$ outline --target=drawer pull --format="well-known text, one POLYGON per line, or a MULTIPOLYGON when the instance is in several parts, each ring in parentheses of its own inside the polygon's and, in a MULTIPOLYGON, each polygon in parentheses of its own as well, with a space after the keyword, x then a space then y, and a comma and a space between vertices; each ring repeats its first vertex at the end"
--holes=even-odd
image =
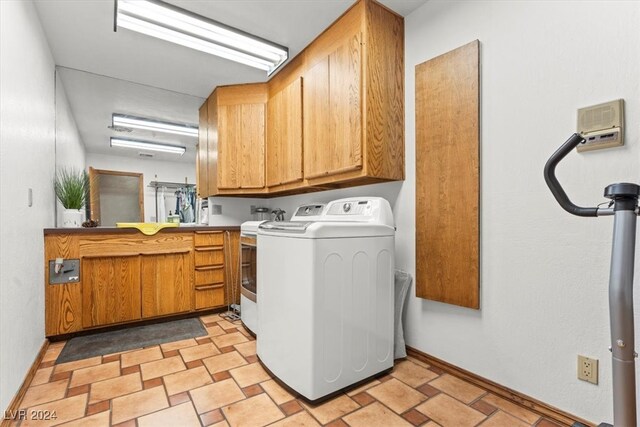
POLYGON ((203 271, 216 270, 224 268, 224 265, 212 265, 214 266, 209 266, 195 267, 195 270, 198 271, 203 271))
POLYGON ((217 284, 212 284, 197 286, 195 288, 196 291, 201 291, 214 289, 218 289, 223 287, 224 285, 224 283, 215 283, 217 284))
POLYGON ((223 246, 210 246, 206 247, 197 247, 196 246, 195 251, 199 252, 208 251, 213 251, 222 250, 223 248, 223 246))

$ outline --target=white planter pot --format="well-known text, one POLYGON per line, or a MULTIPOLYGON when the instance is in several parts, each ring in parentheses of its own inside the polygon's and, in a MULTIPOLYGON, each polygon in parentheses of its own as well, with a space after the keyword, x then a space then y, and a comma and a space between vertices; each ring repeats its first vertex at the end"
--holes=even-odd
POLYGON ((81 227, 82 223, 83 214, 82 210, 74 209, 65 209, 62 214, 63 222, 63 228, 74 228, 81 227))

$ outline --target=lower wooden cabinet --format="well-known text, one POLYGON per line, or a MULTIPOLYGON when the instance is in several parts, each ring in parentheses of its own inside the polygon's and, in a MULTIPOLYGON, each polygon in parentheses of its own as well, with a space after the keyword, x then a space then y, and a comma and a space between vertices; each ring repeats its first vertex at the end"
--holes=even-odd
POLYGON ((81 265, 82 279, 82 297, 83 307, 82 326, 86 328, 141 319, 141 301, 140 258, 136 255, 130 256, 112 256, 84 258, 81 265))
POLYGON ((146 318, 187 312, 191 310, 191 295, 193 264, 191 251, 159 255, 141 255, 142 273, 142 317, 146 318))
POLYGON ((235 230, 161 232, 152 237, 136 232, 93 233, 89 230, 65 234, 61 229, 49 235, 45 229, 45 300, 46 336, 62 335, 89 329, 226 306, 238 292, 228 291, 238 284, 239 232, 235 230), (49 284, 49 261, 57 258, 80 259, 80 281, 60 284, 49 284))

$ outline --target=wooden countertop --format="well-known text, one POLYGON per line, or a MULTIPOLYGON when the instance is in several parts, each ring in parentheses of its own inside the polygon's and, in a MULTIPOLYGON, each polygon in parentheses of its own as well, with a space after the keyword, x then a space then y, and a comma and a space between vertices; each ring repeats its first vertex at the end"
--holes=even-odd
MULTIPOLYGON (((134 228, 102 227, 98 227, 88 228, 81 227, 77 228, 47 228, 43 229, 44 235, 65 234, 113 234, 115 233, 130 234, 142 233, 138 230, 134 228)), ((162 229, 157 233, 174 233, 198 231, 239 231, 241 226, 204 226, 191 226, 171 227, 162 229)))

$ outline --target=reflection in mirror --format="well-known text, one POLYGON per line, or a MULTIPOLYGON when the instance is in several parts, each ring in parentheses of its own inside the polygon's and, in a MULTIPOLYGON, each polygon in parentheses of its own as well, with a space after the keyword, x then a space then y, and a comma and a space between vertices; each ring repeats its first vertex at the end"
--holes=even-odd
POLYGON ((90 187, 90 205, 91 219, 96 221, 103 226, 115 226, 117 222, 144 222, 143 175, 139 173, 134 173, 96 169, 89 167, 90 187))
MULTIPOLYGON (((198 110, 205 100, 197 96, 165 90, 150 86, 69 68, 56 66, 56 167, 72 166, 87 170, 92 167, 97 170, 116 171, 127 171, 140 175, 142 193, 139 214, 124 217, 125 212, 131 213, 117 198, 100 195, 100 205, 89 207, 100 220, 100 226, 112 225, 118 222, 166 222, 169 211, 175 211, 177 200, 173 192, 166 192, 166 215, 156 214, 156 191, 151 182, 158 181, 193 185, 195 181, 195 164, 197 137, 173 135, 157 131, 113 126, 112 119, 113 114, 150 118, 156 120, 198 126, 198 110), (123 138, 157 142, 162 144, 183 146, 187 151, 182 155, 152 151, 140 148, 111 147, 110 138, 123 138), (115 218, 108 218, 103 215, 110 210, 115 218), (105 200, 111 200, 107 208, 105 200)), ((130 190, 131 200, 138 188, 130 190)), ((92 215, 87 211, 87 218, 92 215)))

